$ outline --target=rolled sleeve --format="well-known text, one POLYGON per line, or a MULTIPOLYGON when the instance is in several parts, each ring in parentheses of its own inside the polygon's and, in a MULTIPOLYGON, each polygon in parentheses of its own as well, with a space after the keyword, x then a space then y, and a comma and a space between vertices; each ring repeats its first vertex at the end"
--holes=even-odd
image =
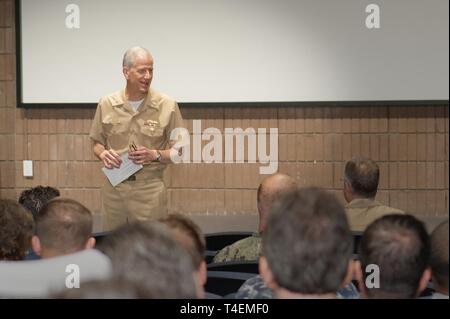
MULTIPOLYGON (((168 137, 168 141, 167 146, 168 149, 173 148, 176 143, 182 141, 186 139, 185 135, 187 131, 184 126, 183 120, 178 104, 175 102, 173 109, 171 113, 169 124, 166 128, 166 136, 168 137), (172 140, 170 138, 171 135, 173 130, 177 130, 177 138, 172 140)), ((178 144, 179 147, 184 146, 179 144, 178 144)))
POLYGON ((106 146, 107 140, 106 142, 106 137, 103 131, 102 120, 102 105, 101 101, 100 101, 97 107, 93 122, 90 131, 89 135, 90 139, 101 144, 106 146))

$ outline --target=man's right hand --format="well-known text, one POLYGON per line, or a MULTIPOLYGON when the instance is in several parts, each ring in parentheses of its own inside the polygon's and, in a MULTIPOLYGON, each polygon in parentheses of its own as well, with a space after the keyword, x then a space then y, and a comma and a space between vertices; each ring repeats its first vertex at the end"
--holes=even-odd
POLYGON ((119 168, 122 162, 122 161, 120 157, 114 150, 110 149, 111 150, 104 150, 99 156, 99 157, 102 161, 105 167, 109 169, 115 168, 119 168))

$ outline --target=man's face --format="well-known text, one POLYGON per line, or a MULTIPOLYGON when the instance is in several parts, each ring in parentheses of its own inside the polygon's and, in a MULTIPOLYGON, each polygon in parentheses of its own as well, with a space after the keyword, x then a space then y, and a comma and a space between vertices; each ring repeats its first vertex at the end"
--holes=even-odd
POLYGON ((127 87, 131 90, 146 94, 148 90, 153 77, 153 61, 152 57, 146 54, 140 54, 135 57, 134 64, 132 67, 124 67, 123 71, 125 77, 127 81, 127 87))

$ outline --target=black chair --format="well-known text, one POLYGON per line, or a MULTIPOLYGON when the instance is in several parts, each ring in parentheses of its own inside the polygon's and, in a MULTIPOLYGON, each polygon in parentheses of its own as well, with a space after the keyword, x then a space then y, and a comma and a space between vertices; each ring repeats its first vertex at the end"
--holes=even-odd
POLYGON ((363 233, 362 231, 352 231, 353 241, 353 252, 354 254, 358 254, 359 244, 362 237, 363 233))
POLYGON ((212 251, 206 250, 205 253, 205 262, 208 264, 212 263, 214 258, 217 253, 217 251, 212 251))
POLYGON ((212 293, 221 296, 225 296, 238 291, 238 290, 242 285, 245 281, 255 276, 255 274, 249 273, 234 272, 222 271, 208 271, 207 282, 205 286, 205 292, 212 293))
POLYGON ((210 271, 233 272, 246 273, 253 274, 253 276, 257 274, 259 274, 259 270, 258 261, 232 261, 228 262, 225 262, 208 264, 207 266, 207 270, 210 271))

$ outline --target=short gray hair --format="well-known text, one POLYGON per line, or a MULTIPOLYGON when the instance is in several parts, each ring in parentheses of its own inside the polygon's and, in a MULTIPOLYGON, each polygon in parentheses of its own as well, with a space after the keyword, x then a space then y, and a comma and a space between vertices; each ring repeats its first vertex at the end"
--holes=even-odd
POLYGON ((345 279, 349 263, 351 259, 353 246, 352 239, 344 208, 336 197, 330 193, 317 188, 302 188, 286 192, 279 200, 275 202, 271 210, 267 227, 263 234, 262 245, 263 256, 266 258, 275 280, 278 285, 292 292, 297 292, 307 294, 323 294, 337 291, 345 279))
POLYGON ((112 232, 97 248, 111 259, 114 277, 140 284, 159 298, 165 299, 170 298, 196 298, 197 294, 194 279, 194 268, 188 252, 175 240, 166 225, 155 221, 149 222, 134 221, 123 225, 112 232))
POLYGON ((134 64, 136 56, 143 53, 150 56, 151 58, 151 54, 148 49, 138 46, 134 46, 136 47, 129 48, 125 53, 123 57, 123 67, 132 67, 134 64))

